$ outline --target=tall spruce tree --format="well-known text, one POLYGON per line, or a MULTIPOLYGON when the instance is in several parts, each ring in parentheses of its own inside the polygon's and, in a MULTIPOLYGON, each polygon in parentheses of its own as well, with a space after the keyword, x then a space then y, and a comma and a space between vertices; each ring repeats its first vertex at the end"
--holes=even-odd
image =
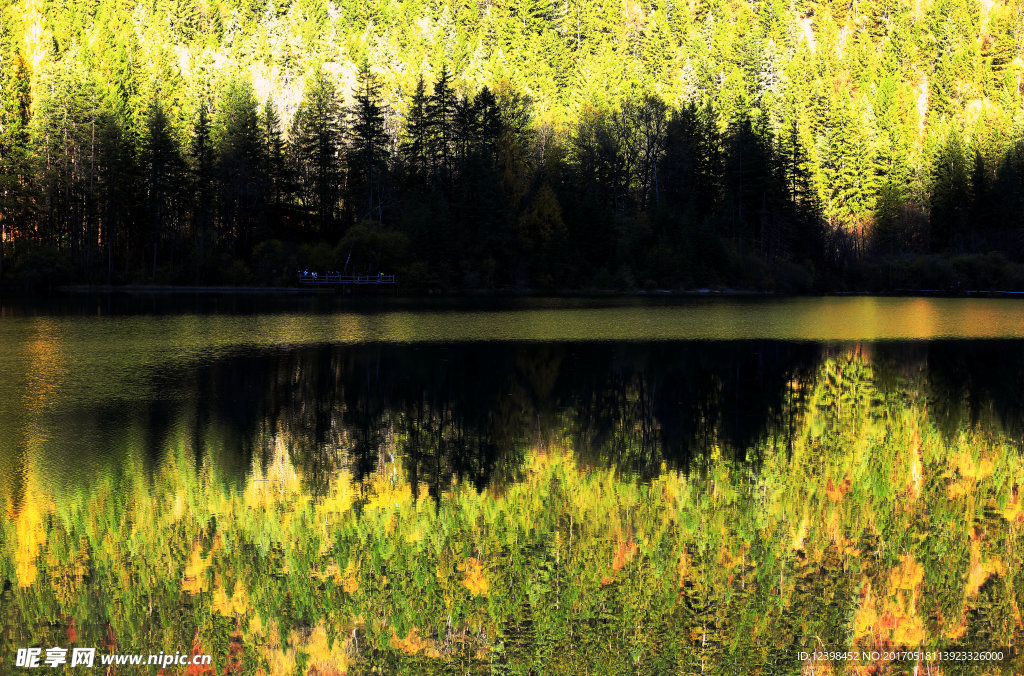
POLYGON ((263 173, 266 179, 268 187, 268 204, 274 212, 283 200, 283 196, 289 192, 287 166, 285 160, 285 143, 280 118, 272 98, 268 96, 263 106, 260 118, 260 124, 263 146, 262 157, 264 161, 263 173))
POLYGON ((205 101, 200 101, 197 116, 192 128, 189 146, 191 189, 193 196, 191 207, 191 232, 194 245, 197 250, 196 281, 199 281, 205 270, 214 242, 216 183, 216 159, 210 121, 205 101))
POLYGON ((179 206, 185 194, 183 189, 184 163, 179 152, 179 147, 172 134, 167 116, 159 99, 154 98, 147 123, 147 129, 142 148, 143 166, 146 178, 145 182, 147 215, 149 222, 149 244, 152 254, 152 276, 156 277, 158 260, 162 244, 169 235, 177 236, 179 206))
POLYGON ((235 78, 228 83, 221 97, 214 129, 218 179, 218 193, 220 205, 220 236, 232 252, 248 245, 250 235, 265 214, 266 179, 262 172, 264 148, 260 131, 257 99, 250 80, 235 78))
POLYGON ((371 71, 368 62, 363 60, 357 75, 357 86, 354 92, 354 104, 349 113, 351 121, 348 130, 348 199, 349 209, 356 220, 369 219, 381 220, 384 191, 390 158, 389 139, 384 126, 385 114, 381 101, 381 86, 379 78, 371 71))
POLYGON ((410 102, 405 124, 404 137, 401 148, 407 174, 412 184, 421 189, 426 184, 430 167, 429 163, 432 126, 429 113, 429 98, 426 92, 426 86, 422 75, 420 75, 410 102))
POLYGON ((930 239, 931 249, 936 252, 963 251, 967 233, 970 203, 970 188, 968 163, 962 137, 958 130, 950 128, 945 142, 935 159, 931 195, 930 224, 930 239))
POLYGON ((288 152, 295 176, 300 202, 310 215, 312 230, 322 236, 336 235, 335 225, 340 204, 343 165, 341 159, 343 143, 342 112, 337 96, 335 83, 324 70, 317 68, 308 78, 304 97, 293 119, 289 139, 288 152))
POLYGON ((456 131, 456 94, 452 85, 452 78, 447 65, 443 65, 427 103, 427 113, 430 126, 430 162, 435 178, 443 189, 447 190, 451 187, 454 170, 456 131))

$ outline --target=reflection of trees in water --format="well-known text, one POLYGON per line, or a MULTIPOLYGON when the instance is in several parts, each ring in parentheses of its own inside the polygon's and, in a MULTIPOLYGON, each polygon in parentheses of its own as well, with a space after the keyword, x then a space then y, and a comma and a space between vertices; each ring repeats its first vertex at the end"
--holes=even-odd
MULTIPOLYGON (((198 369, 184 386, 196 392, 188 412, 199 449, 220 445, 233 457, 221 462, 244 469, 253 453, 265 455, 275 434, 283 437, 311 492, 322 493, 341 467, 347 467, 358 480, 399 458, 417 495, 422 484, 435 496, 454 479, 468 480, 479 487, 516 478, 523 449, 567 437, 583 463, 651 477, 664 465, 684 468, 716 446, 727 457, 757 463, 760 443, 771 437, 787 447, 815 386, 817 414, 839 418, 847 408, 897 399, 923 403, 947 434, 968 425, 994 425, 1020 437, 1024 398, 1019 387, 1024 371, 1024 350, 1016 342, 964 342, 839 346, 761 341, 729 343, 606 344, 602 343, 323 346, 223 360, 198 369)), ((153 429, 167 427, 166 414, 159 413, 153 429)))
POLYGON ((479 487, 515 477, 524 448, 568 437, 584 462, 651 477, 665 463, 681 467, 716 443, 742 459, 758 439, 785 426, 794 380, 810 376, 821 351, 812 345, 749 342, 726 344, 555 344, 319 347, 222 361, 200 369, 193 382, 197 395, 193 413, 197 435, 220 429, 228 452, 249 456, 272 447, 274 435, 282 435, 312 492, 321 492, 344 464, 360 479, 398 456, 417 493, 422 482, 435 495, 455 478, 469 480, 479 487))
POLYGON ((581 362, 579 372, 588 374, 585 381, 575 383, 575 446, 589 461, 644 473, 657 472, 662 462, 687 467, 692 459, 717 445, 737 459, 745 459, 756 443, 768 433, 785 433, 793 422, 787 414, 787 405, 799 391, 791 381, 808 379, 819 359, 820 348, 810 345, 746 342, 726 344, 657 345, 642 350, 619 348, 603 369, 585 369, 581 362))
POLYGON ((990 341, 942 341, 907 343, 885 343, 872 346, 875 383, 885 398, 899 397, 917 403, 926 403, 929 415, 938 429, 950 437, 962 429, 978 427, 1007 435, 1011 439, 1024 441, 1024 351, 1024 343, 1017 341, 994 340, 990 341))

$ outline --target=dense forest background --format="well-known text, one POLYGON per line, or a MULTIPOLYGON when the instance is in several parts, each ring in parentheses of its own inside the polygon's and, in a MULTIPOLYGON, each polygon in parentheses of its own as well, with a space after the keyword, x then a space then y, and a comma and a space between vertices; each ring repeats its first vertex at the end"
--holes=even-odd
POLYGON ((145 0, 23 0, 5 5, 0 18, 0 279, 23 286, 63 283, 293 283, 298 269, 396 273, 407 288, 653 289, 722 286, 783 290, 1024 288, 1024 12, 1015 0, 857 0, 839 1, 644 0, 145 0))

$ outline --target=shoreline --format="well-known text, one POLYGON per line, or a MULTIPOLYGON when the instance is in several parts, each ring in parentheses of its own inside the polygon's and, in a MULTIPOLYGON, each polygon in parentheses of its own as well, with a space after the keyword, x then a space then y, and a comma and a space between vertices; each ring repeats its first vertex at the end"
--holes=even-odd
MULTIPOLYGON (((427 290, 396 293, 356 293, 333 287, 272 287, 227 285, 223 286, 209 285, 192 286, 180 285, 63 285, 54 288, 48 293, 73 294, 179 295, 257 295, 332 296, 357 298, 388 297, 458 298, 561 297, 711 297, 719 296, 736 297, 748 296, 757 297, 873 296, 884 297, 916 296, 933 297, 1024 297, 1024 291, 993 289, 960 290, 955 292, 939 289, 895 289, 887 291, 829 291, 797 294, 763 290, 724 288, 633 290, 634 291, 562 289, 555 291, 537 291, 530 289, 502 289, 447 291, 427 290)), ((16 295, 37 295, 39 291, 6 290, 16 295)))

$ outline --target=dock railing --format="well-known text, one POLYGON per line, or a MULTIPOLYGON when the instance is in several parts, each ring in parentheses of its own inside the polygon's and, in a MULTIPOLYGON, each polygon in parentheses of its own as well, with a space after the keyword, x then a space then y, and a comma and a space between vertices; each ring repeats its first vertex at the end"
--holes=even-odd
POLYGON ((300 285, 313 285, 317 286, 334 285, 392 285, 396 284, 395 274, 355 274, 298 272, 298 281, 300 285))

